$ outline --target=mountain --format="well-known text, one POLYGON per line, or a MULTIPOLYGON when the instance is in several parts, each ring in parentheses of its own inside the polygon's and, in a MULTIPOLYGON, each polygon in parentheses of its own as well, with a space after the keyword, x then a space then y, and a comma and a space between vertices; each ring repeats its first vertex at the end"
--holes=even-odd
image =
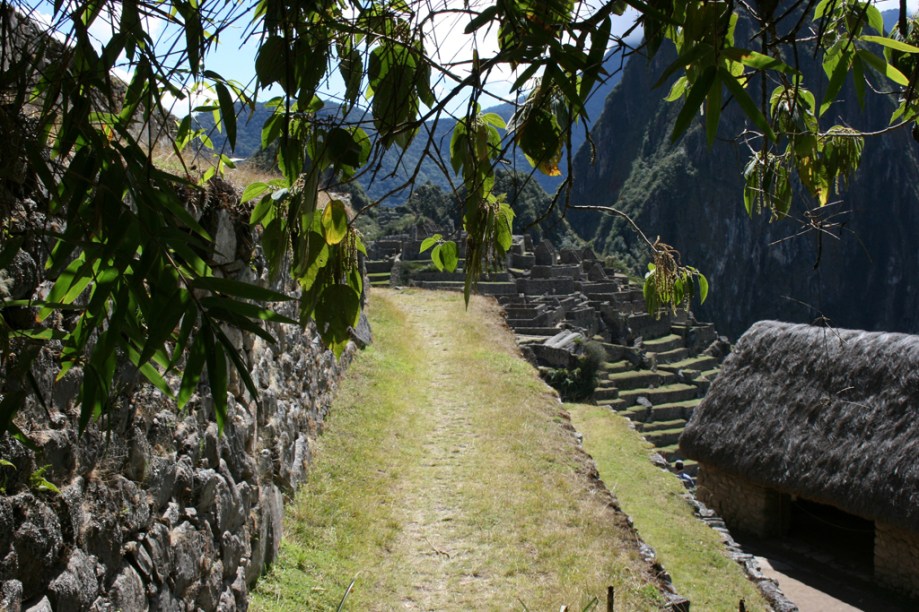
MULTIPOLYGON (((427 157, 417 166, 429 147, 435 147, 428 152, 440 151, 445 167, 449 168, 449 143, 457 120, 445 116, 437 122, 429 121, 419 132, 417 137, 405 151, 395 148, 384 152, 378 164, 358 179, 367 194, 374 200, 385 199, 384 203, 394 206, 403 202, 409 197, 409 188, 398 189, 412 177, 413 185, 419 186, 430 183, 445 191, 453 191, 461 181, 450 169, 448 178, 439 164, 427 157)), ((605 99, 619 81, 626 61, 618 54, 613 54, 605 63, 610 76, 604 82, 599 83, 585 106, 586 117, 572 132, 572 150, 577 151, 585 142, 585 135, 602 112, 605 99)), ((249 158, 257 155, 260 151, 262 126, 272 111, 263 103, 257 103, 254 113, 240 108, 237 130, 237 144, 232 156, 238 158, 249 158)), ((506 170, 528 174, 551 195, 556 191, 564 179, 564 163, 562 176, 552 177, 534 171, 522 153, 513 148, 513 153, 506 161, 506 170)), ((224 133, 215 131, 212 113, 201 113, 196 116, 197 126, 209 131, 215 150, 229 150, 224 133)), ((506 103, 488 108, 485 112, 494 112, 509 121, 515 110, 513 105, 506 103)), ((334 116, 338 107, 328 107, 319 112, 319 116, 334 116)), ((356 108, 349 119, 360 120, 364 111, 356 108)))
MULTIPOLYGON (((770 224, 767 216, 747 217, 742 200, 742 172, 750 151, 730 138, 742 131, 745 120, 735 105, 727 107, 716 143, 709 149, 701 124, 697 121, 678 143, 670 143, 670 134, 680 106, 662 101, 670 87, 650 88, 673 56, 661 55, 651 63, 634 59, 627 67, 621 83, 610 95, 591 137, 598 146, 593 164, 590 153, 582 148, 575 157, 573 203, 612 205, 630 214, 652 240, 656 236, 680 250, 683 263, 695 266, 707 276, 712 289, 706 304, 693 307, 698 317, 713 321, 719 330, 735 338, 757 320, 768 318, 807 323, 824 317, 831 326, 919 333, 919 260, 916 249, 919 226, 919 146, 905 129, 866 141, 861 167, 844 193, 843 202, 809 212, 797 197, 790 219, 770 224)), ((598 214, 570 212, 570 224, 600 252, 617 255, 636 274, 643 273, 648 251, 622 220, 598 214)), ((851 95, 844 95, 833 109, 835 123, 845 122, 866 130, 886 128, 893 107, 889 101, 870 96, 862 110, 851 95)), ((806 72, 815 73, 817 66, 801 66, 806 72)), ((826 80, 810 78, 811 85, 826 80)))

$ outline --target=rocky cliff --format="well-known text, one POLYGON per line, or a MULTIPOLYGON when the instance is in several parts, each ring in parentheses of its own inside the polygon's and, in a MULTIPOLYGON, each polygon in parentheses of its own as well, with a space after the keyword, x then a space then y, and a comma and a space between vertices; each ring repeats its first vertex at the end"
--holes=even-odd
MULTIPOLYGON (((742 115, 730 105, 713 148, 707 147, 701 123, 697 122, 678 143, 670 143, 670 133, 680 106, 662 101, 670 87, 650 88, 672 58, 663 55, 651 63, 637 59, 628 64, 622 81, 609 97, 592 139, 597 145, 595 162, 584 148, 576 157, 573 203, 613 205, 632 214, 651 239, 658 235, 681 251, 684 262, 704 271, 713 289, 705 305, 694 308, 701 318, 713 321, 719 330, 737 338, 753 321, 770 318, 806 323, 825 316, 831 325, 872 330, 919 332, 919 263, 914 244, 919 232, 919 146, 906 130, 867 140, 860 168, 841 201, 817 212, 815 219, 823 222, 826 232, 815 231, 802 198, 798 197, 790 219, 770 224, 767 217, 748 218, 744 208, 742 171, 749 154, 745 147, 731 139, 745 127, 742 115)), ((596 250, 619 255, 631 265, 633 273, 643 273, 646 252, 622 221, 594 214, 572 212, 568 218, 583 237, 593 240, 596 250)), ((835 119, 863 129, 885 128, 893 106, 884 100, 871 99, 862 110, 851 95, 844 95, 835 119)))

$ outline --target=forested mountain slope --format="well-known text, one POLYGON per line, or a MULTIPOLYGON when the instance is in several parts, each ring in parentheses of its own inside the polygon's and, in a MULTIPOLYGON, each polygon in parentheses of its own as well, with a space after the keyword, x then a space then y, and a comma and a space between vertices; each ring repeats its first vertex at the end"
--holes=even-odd
MULTIPOLYGON (((652 85, 674 56, 662 53, 652 64, 635 58, 627 67, 622 82, 608 98, 604 111, 592 135, 597 146, 595 164, 586 148, 579 151, 576 158, 573 203, 613 205, 631 214, 652 240, 657 235, 680 250, 684 263, 698 267, 708 278, 713 288, 705 305, 695 307, 699 317, 714 321, 720 331, 736 337, 756 320, 767 318, 806 322, 824 316, 835 326, 914 332, 919 331, 919 257, 915 254, 919 230, 919 148, 907 129, 867 140, 860 169, 845 192, 843 201, 809 213, 815 202, 796 196, 789 220, 770 224, 767 212, 750 220, 744 208, 742 172, 751 152, 745 146, 731 139, 746 127, 737 107, 729 104, 713 148, 707 147, 703 127, 698 119, 682 139, 672 144, 669 137, 680 106, 663 101, 670 84, 652 90, 652 85)), ((568 216, 575 229, 602 251, 622 255, 638 273, 643 272, 648 251, 621 219, 574 211, 568 216)), ((869 130, 885 128, 894 105, 870 96, 861 110, 854 95, 847 95, 826 114, 837 114, 831 121, 869 130)))

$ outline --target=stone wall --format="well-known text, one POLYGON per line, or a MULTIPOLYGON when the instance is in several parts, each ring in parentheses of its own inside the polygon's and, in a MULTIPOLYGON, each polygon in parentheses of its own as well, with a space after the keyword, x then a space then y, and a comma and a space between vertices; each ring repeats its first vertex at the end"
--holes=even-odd
POLYGON ((919 534, 878 521, 875 524, 874 568, 875 577, 878 581, 886 585, 907 593, 913 597, 919 597, 919 534))
MULTIPOLYGON (((58 381, 53 346, 43 352, 32 369, 46 405, 31 401, 18 414, 16 423, 38 447, 32 451, 11 437, 0 437, 0 457, 13 463, 0 469, 0 610, 228 610, 247 609, 247 591, 277 555, 281 533, 282 502, 307 475, 313 442, 322 426, 340 375, 352 356, 353 344, 338 363, 322 346, 314 329, 271 324, 277 344, 236 332, 233 337, 260 392, 260 403, 254 402, 231 371, 228 418, 221 436, 213 419, 213 401, 204 380, 183 412, 161 391, 142 383, 136 372, 126 366, 118 374, 122 389, 106 423, 92 423, 82 436, 76 435, 79 408, 75 400, 82 372, 75 368, 58 381), (34 475, 39 473, 61 491, 48 491, 34 475)), ((235 203, 222 202, 204 210, 202 218, 218 237, 217 253, 236 254, 247 228, 245 211, 234 210, 235 203)), ((251 252, 244 262, 230 257, 223 269, 236 278, 266 284, 260 254, 251 252)), ((274 288, 290 288, 290 283, 282 278, 274 288)))
POLYGON ((790 512, 788 496, 773 490, 758 486, 744 479, 705 464, 700 464, 697 479, 696 497, 722 517, 729 528, 763 537, 782 535, 788 530, 790 512))

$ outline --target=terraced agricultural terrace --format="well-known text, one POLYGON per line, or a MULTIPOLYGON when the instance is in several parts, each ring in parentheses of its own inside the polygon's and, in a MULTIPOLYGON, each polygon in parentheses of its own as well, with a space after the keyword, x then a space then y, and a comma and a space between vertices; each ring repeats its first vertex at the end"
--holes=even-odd
MULTIPOLYGON (((484 276, 476 287, 476 293, 496 296, 525 356, 545 373, 553 369, 575 369, 590 342, 602 347, 604 356, 592 397, 595 403, 626 415, 669 462, 680 458, 677 443, 684 426, 714 378, 729 347, 710 324, 697 322, 687 309, 648 314, 641 288, 628 277, 604 266, 590 248, 556 250, 547 240, 534 245, 529 236, 516 236, 504 269, 484 276)), ((372 286, 417 286, 425 289, 463 290, 463 248, 460 245, 460 266, 453 272, 436 271, 425 253, 420 253, 420 241, 408 236, 394 236, 371 244, 366 268, 372 286)), ((686 472, 695 473, 695 464, 686 461, 686 472)))

